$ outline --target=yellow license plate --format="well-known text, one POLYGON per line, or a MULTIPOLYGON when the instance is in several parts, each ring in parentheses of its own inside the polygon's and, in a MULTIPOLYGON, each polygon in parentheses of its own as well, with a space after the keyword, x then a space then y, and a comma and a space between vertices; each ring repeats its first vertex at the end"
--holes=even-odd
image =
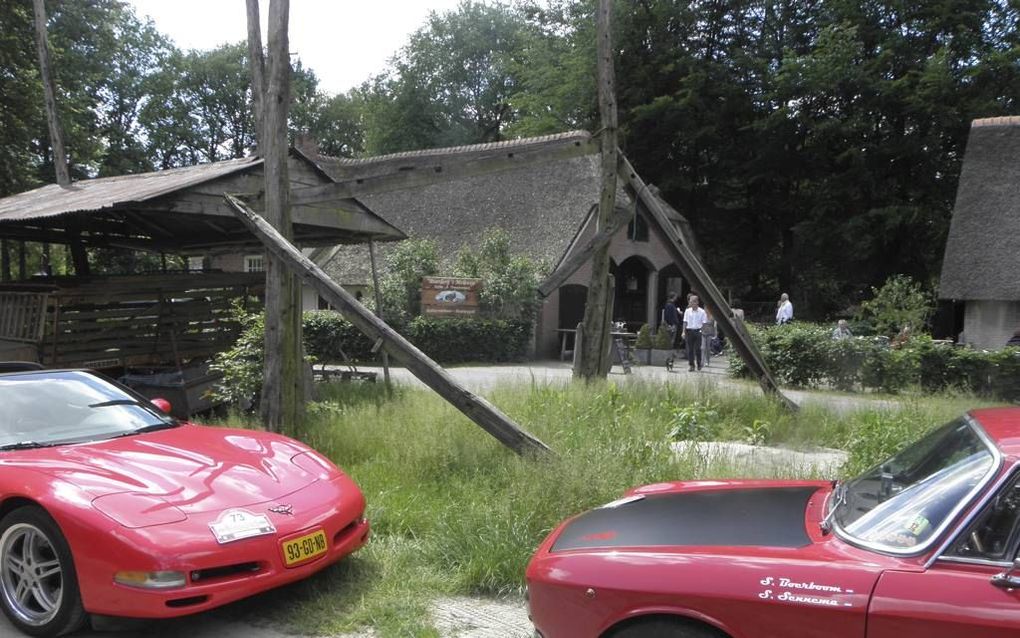
POLYGON ((327 552, 328 546, 326 535, 323 530, 318 530, 309 534, 281 543, 286 567, 289 567, 309 560, 327 552))

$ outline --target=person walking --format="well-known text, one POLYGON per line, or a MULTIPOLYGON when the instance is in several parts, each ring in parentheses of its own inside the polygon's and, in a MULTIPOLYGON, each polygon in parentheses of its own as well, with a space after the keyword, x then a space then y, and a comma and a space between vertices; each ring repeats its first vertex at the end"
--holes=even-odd
POLYGON ((707 307, 703 308, 706 315, 706 319, 702 327, 702 362, 703 366, 709 366, 712 353, 712 341, 716 335, 716 323, 712 314, 707 307))
POLYGON ((791 322, 793 319, 793 305, 790 301, 787 293, 782 293, 779 302, 776 317, 776 325, 782 325, 791 322))
POLYGON ((700 301, 697 295, 692 295, 689 300, 689 307, 684 311, 683 320, 684 329, 682 335, 685 339, 689 371, 701 370, 703 366, 701 354, 702 342, 702 328, 707 318, 705 310, 700 307, 700 301))
POLYGON ((680 316, 677 304, 678 295, 674 292, 670 292, 667 296, 667 300, 662 312, 662 327, 668 331, 669 335, 669 339, 670 349, 675 349, 676 336, 680 325, 680 316))

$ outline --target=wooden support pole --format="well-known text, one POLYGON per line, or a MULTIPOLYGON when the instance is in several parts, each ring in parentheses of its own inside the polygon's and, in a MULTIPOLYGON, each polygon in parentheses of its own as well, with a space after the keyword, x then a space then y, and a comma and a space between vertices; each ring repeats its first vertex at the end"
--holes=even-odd
POLYGON ((7 239, 0 239, 0 280, 5 281, 11 281, 11 270, 10 247, 7 239))
MULTIPOLYGON (((615 207, 618 168, 617 127, 617 107, 615 97, 614 51, 612 44, 612 0, 600 0, 597 17, 597 65, 599 108, 601 121, 601 189, 598 216, 598 229, 609 228, 615 207)), ((574 377, 588 380, 604 377, 603 370, 607 370, 604 360, 608 357, 607 350, 602 347, 610 326, 605 317, 609 292, 606 284, 609 273, 608 242, 593 252, 591 278, 587 296, 584 319, 586 338, 583 343, 579 365, 574 368, 574 377)))
POLYGON ((670 221, 659 200, 648 188, 626 158, 621 155, 620 177, 627 184, 630 195, 643 203, 666 236, 666 243, 683 275, 701 295, 704 303, 713 309, 713 315, 722 329, 730 338, 734 348, 756 378, 765 393, 777 397, 788 409, 797 410, 798 406, 783 394, 752 338, 742 323, 734 318, 726 298, 716 286, 697 257, 684 242, 682 235, 670 221))
POLYGON ((544 443, 525 431, 489 402, 462 387, 442 368, 375 315, 335 282, 239 198, 231 195, 224 195, 238 217, 264 244, 268 252, 304 282, 311 286, 371 340, 382 339, 385 350, 402 363, 419 379, 504 445, 520 455, 544 455, 552 452, 544 443))
MULTIPOLYGON (((266 257, 265 346, 265 372, 260 405, 264 424, 272 431, 282 431, 286 425, 294 426, 303 417, 304 381, 301 332, 300 289, 295 278, 273 253, 266 257)), ((290 95, 290 60, 288 30, 289 18, 289 0, 271 0, 269 7, 267 87, 261 98, 264 125, 262 143, 265 176, 264 197, 266 218, 288 241, 293 233, 291 219, 287 124, 290 95)))
MULTIPOLYGON (((369 239, 369 247, 370 263, 371 267, 376 311, 376 316, 382 321, 386 321, 383 314, 382 299, 378 275, 375 247, 375 243, 374 239, 369 239)), ((382 355, 382 359, 384 374, 384 380, 387 393, 392 393, 389 364, 389 356, 387 351, 383 350, 382 355)))
POLYGON ((253 108, 254 112, 256 140, 256 155, 261 155, 264 148, 264 109, 263 102, 265 78, 265 62, 261 37, 260 14, 258 0, 246 0, 248 54, 253 108))
POLYGON ((62 129, 58 115, 55 86, 51 65, 51 57, 47 34, 47 20, 44 0, 33 0, 34 17, 37 48, 40 70, 40 77, 43 85, 45 106, 57 183, 63 187, 70 186, 70 177, 62 129))

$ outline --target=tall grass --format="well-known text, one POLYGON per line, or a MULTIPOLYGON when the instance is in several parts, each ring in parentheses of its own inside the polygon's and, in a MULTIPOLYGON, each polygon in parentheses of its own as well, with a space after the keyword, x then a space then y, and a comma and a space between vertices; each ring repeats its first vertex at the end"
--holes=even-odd
MULTIPOLYGON (((447 594, 517 595, 522 591, 525 564, 536 546, 562 519, 614 499, 631 486, 662 481, 732 476, 736 466, 723 459, 707 460, 695 454, 674 455, 669 436, 697 405, 703 439, 740 440, 747 436, 749 423, 759 424, 754 435, 768 444, 849 448, 854 469, 874 462, 902 442, 953 417, 974 403, 965 396, 911 403, 881 411, 873 409, 838 413, 814 406, 794 414, 756 392, 718 392, 709 386, 633 382, 621 387, 611 383, 588 385, 521 385, 496 388, 488 398, 554 449, 556 457, 540 460, 517 457, 435 395, 419 390, 400 389, 389 399, 379 386, 326 385, 320 402, 310 406, 309 417, 293 434, 330 457, 359 483, 367 497, 374 534, 367 548, 339 567, 276 596, 284 599, 270 607, 305 631, 337 631, 369 624, 382 636, 429 636, 431 631, 425 612, 430 597, 447 594)), ((804 469, 767 470, 795 477, 804 469)))

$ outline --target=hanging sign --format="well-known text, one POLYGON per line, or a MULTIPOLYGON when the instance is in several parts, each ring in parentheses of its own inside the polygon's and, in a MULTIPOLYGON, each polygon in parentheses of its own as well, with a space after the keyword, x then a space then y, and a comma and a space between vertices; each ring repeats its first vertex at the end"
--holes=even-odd
POLYGON ((479 308, 479 296, 482 280, 473 278, 429 277, 424 277, 422 281, 421 298, 422 315, 431 316, 476 316, 479 308))

